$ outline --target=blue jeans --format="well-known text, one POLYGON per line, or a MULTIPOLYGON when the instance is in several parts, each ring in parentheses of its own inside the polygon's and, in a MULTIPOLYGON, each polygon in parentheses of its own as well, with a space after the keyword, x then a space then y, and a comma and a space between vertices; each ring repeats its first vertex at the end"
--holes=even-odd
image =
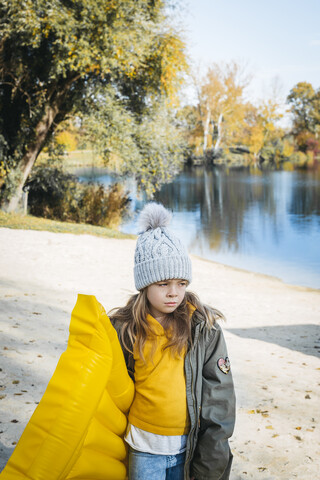
POLYGON ((136 451, 130 447, 129 452, 129 480, 184 480, 184 474, 185 452, 175 455, 159 455, 136 451))

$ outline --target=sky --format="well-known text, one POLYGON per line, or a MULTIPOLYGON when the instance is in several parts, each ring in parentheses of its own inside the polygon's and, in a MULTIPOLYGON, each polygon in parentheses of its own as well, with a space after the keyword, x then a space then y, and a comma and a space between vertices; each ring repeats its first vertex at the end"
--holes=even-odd
POLYGON ((234 60, 246 67, 246 71, 253 76, 248 94, 252 100, 267 98, 271 95, 272 85, 276 78, 283 100, 289 93, 291 88, 300 81, 310 82, 314 88, 320 88, 320 0, 212 0, 186 0, 181 2, 185 5, 181 18, 188 52, 197 69, 204 71, 206 66, 216 62, 229 62, 234 60))

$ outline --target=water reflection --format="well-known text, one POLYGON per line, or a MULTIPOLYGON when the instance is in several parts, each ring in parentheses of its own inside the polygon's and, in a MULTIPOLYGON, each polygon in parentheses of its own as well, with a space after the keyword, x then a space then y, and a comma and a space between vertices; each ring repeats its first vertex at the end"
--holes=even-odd
MULTIPOLYGON (((192 253, 214 260, 234 266, 277 276, 288 282, 320 288, 320 183, 319 172, 258 172, 251 174, 246 170, 233 170, 229 172, 216 168, 188 167, 172 183, 164 186, 155 196, 155 200, 159 201, 174 212, 173 230, 182 237, 192 253)), ((137 198, 132 180, 129 187, 132 198, 132 217, 122 224, 121 230, 137 234, 135 218, 136 213, 140 211, 146 201, 146 198, 137 198)))
POLYGON ((292 220, 297 220, 297 216, 301 216, 306 220, 311 221, 313 218, 320 222, 320 171, 316 172, 311 172, 305 173, 304 177, 300 178, 298 175, 292 189, 292 193, 291 202, 289 208, 289 212, 293 215, 292 220))
POLYGON ((244 247, 243 237, 248 236, 250 241, 253 225, 248 224, 248 217, 260 217, 270 224, 270 219, 275 222, 273 227, 276 234, 279 228, 277 216, 277 204, 271 174, 261 175, 250 175, 245 171, 232 171, 228 174, 223 170, 197 168, 196 170, 188 169, 179 178, 179 182, 176 181, 169 185, 164 186, 156 196, 156 200, 163 202, 175 212, 182 212, 189 211, 198 212, 198 231, 194 243, 201 240, 204 234, 209 247, 215 250, 226 249, 237 252, 244 247), (264 218, 267 213, 269 218, 264 218))

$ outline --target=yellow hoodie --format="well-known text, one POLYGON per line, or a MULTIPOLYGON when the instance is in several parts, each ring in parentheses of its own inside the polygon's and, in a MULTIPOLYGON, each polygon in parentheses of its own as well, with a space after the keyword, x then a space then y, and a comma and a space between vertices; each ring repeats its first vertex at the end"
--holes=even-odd
MULTIPOLYGON (((186 388, 184 368, 185 351, 180 357, 177 355, 173 356, 169 349, 162 350, 167 342, 167 337, 164 329, 160 323, 149 314, 147 319, 156 335, 147 339, 143 350, 145 362, 141 359, 138 351, 134 348, 135 372, 135 396, 129 412, 129 423, 141 429, 153 433, 163 435, 182 435, 189 432, 189 420, 186 397, 186 388), (157 344, 152 357, 153 345, 155 341, 157 344)), ((196 309, 189 305, 190 314, 196 309)))

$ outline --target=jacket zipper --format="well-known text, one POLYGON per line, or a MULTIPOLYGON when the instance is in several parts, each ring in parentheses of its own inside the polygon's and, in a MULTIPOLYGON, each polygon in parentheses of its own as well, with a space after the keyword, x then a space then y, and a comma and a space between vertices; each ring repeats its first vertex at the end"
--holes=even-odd
MULTIPOLYGON (((196 405, 194 393, 194 374, 191 359, 191 352, 189 352, 189 361, 191 373, 191 389, 194 413, 196 414, 196 405)), ((192 456, 191 452, 194 450, 193 445, 190 440, 190 445, 189 449, 188 456, 185 461, 185 473, 184 477, 186 478, 186 474, 188 479, 189 477, 189 473, 188 475, 186 468, 188 463, 188 468, 190 467, 189 463, 192 457, 192 456)), ((189 432, 190 438, 190 439, 194 438, 192 436, 197 426, 197 420, 195 417, 195 423, 193 427, 192 431, 189 432)), ((198 337, 197 333, 197 329, 195 332, 194 343, 195 346, 198 337)))
MULTIPOLYGON (((189 360, 191 372, 191 391, 192 395, 193 405, 194 412, 196 411, 195 406, 195 401, 193 385, 193 377, 194 377, 192 364, 191 359, 191 355, 189 355, 189 360)), ((193 445, 190 445, 189 453, 188 457, 185 462, 186 464, 191 458, 191 453, 193 449, 193 445)), ((192 434, 196 426, 196 421, 194 427, 193 425, 193 429, 192 433, 190 430, 190 435, 192 434)), ((192 438, 191 436, 190 438, 192 438)))

